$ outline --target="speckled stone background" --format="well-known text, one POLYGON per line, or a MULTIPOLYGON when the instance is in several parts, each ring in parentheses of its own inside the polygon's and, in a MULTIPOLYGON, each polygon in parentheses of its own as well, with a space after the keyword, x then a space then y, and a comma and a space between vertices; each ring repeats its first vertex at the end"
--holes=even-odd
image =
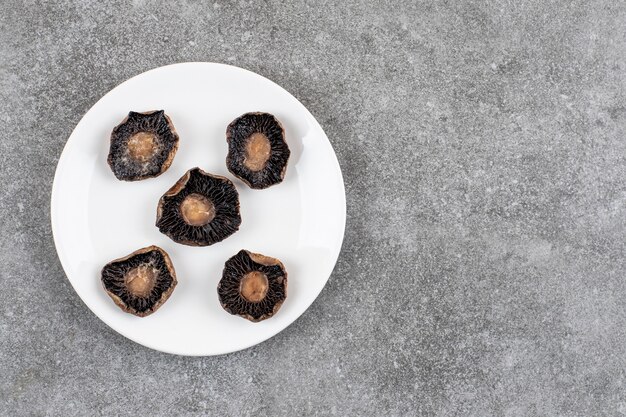
POLYGON ((390 2, 349 0, 333 2, 293 1, 45 2, 1 0, 0 11, 0 416, 174 415, 267 416, 618 416, 626 413, 626 4, 613 1, 446 1, 390 2), (57 259, 49 223, 49 198, 56 162, 69 135, 84 113, 106 92, 129 77, 158 66, 183 61, 217 61, 242 66, 274 80, 300 99, 320 121, 337 152, 347 186, 348 220, 343 250, 329 283, 312 307, 286 331, 254 348, 221 357, 195 358, 177 357, 149 350, 116 334, 91 313, 72 290, 57 259))

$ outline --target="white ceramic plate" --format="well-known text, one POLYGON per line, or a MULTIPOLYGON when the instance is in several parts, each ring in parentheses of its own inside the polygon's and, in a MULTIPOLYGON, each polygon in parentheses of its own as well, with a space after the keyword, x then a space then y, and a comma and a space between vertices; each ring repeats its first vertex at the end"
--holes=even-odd
POLYGON ((136 76, 110 91, 88 111, 73 131, 59 160, 52 191, 51 212, 52 228, 59 257, 69 280, 86 305, 110 327, 133 341, 154 349, 175 354, 204 356, 228 353, 255 345, 275 335, 297 319, 314 301, 329 278, 341 248, 345 224, 345 195, 341 171, 331 144, 317 121, 299 101, 278 85, 259 75, 236 67, 212 63, 182 63, 158 68, 136 76), (189 169, 195 166, 232 179, 240 194, 242 224, 238 232, 221 242, 207 247, 191 247, 178 244, 159 232, 155 225, 157 203, 161 195, 189 169), (171 118, 180 137, 179 149, 170 168, 159 177, 136 182, 117 181, 106 162, 111 130, 131 111, 146 111, 163 109, 171 118), (251 110, 273 113, 283 124, 291 154, 284 182, 264 190, 252 190, 229 173, 225 164, 227 149, 225 127, 235 118, 251 110), (284 263, 289 275, 287 300, 275 316, 259 324, 226 313, 219 304, 216 288, 226 260, 243 248, 277 258, 284 263), (154 243, 168 252, 173 262, 179 282, 169 300, 151 316, 139 318, 121 311, 101 288, 100 271, 107 262, 154 243))

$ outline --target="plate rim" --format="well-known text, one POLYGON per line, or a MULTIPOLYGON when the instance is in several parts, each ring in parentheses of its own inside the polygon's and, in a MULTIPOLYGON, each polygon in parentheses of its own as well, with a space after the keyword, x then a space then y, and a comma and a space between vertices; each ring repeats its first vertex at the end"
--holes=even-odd
POLYGON ((250 70, 233 65, 216 62, 188 61, 159 66, 137 74, 121 82, 109 90, 94 103, 89 108, 81 117, 77 124, 73 128, 62 149, 56 165, 51 191, 50 202, 50 223, 56 252, 66 278, 86 308, 110 329, 129 340, 137 344, 156 351, 179 356, 198 357, 220 356, 241 351, 265 342, 283 331, 298 320, 311 306, 317 299, 327 284, 337 264, 337 260, 343 249, 347 216, 347 210, 345 186, 341 169, 335 150, 319 122, 302 102, 287 90, 267 77, 250 70), (342 191, 339 196, 342 209, 339 213, 341 217, 340 243, 338 252, 331 258, 333 267, 325 278, 323 284, 313 299, 299 315, 262 339, 252 343, 246 343, 234 349, 205 354, 188 353, 155 346, 140 340, 115 328, 93 311, 87 302, 75 287, 73 281, 69 278, 67 254, 60 251, 60 233, 55 226, 57 217, 58 205, 57 198, 59 183, 59 172, 68 162, 68 147, 76 141, 74 134, 84 118, 102 101, 114 91, 135 79, 149 73, 168 68, 183 66, 214 66, 223 67, 230 71, 239 71, 248 73, 261 79, 284 91, 299 103, 304 111, 310 115, 314 123, 319 127, 332 151, 333 168, 338 174, 337 179, 342 191))

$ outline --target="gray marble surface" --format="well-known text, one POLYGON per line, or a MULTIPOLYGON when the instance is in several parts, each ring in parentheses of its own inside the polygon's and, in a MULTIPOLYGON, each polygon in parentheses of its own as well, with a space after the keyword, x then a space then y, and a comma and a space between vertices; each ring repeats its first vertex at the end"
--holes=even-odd
POLYGON ((301 1, 44 2, 0 0, 0 416, 164 415, 317 416, 626 416, 626 4, 612 1, 465 1, 407 2, 357 1, 317 2, 301 1), (49 223, 49 201, 55 166, 66 140, 84 113, 106 92, 129 77, 155 67, 182 61, 218 61, 244 67, 274 80, 300 99, 320 121, 337 152, 346 183, 348 218, 344 246, 333 275, 314 305, 286 331, 254 348, 221 357, 195 358, 171 356, 144 348, 115 333, 90 312, 73 291, 57 259, 49 223))

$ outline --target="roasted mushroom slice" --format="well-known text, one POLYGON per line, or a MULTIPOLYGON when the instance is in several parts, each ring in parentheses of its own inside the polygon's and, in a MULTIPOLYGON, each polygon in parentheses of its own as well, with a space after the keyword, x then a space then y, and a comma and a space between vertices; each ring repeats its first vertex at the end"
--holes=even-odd
POLYGON ((156 246, 151 246, 138 250, 125 257, 111 261, 103 267, 101 274, 101 281, 106 292, 123 311, 142 317, 152 314, 169 298, 177 283, 175 271, 168 254, 162 249, 156 246))
POLYGON ((239 208, 239 196, 235 187, 229 179, 207 173, 198 168, 192 168, 181 179, 162 196, 158 204, 156 225, 160 231, 179 243, 194 246, 207 246, 223 240, 237 231, 241 223, 239 208))
POLYGON ((231 314, 243 317, 253 322, 258 322, 273 316, 279 309, 286 298, 287 282, 287 273, 282 263, 277 259, 244 250, 241 251, 226 261, 222 277, 218 285, 218 297, 223 308, 231 314))
POLYGON ((290 154, 289 148, 285 140, 283 127, 273 115, 266 113, 246 113, 229 124, 226 134, 229 149, 226 161, 229 171, 254 189, 263 189, 275 184, 281 183, 285 175, 287 164, 290 154))
POLYGON ((108 157, 108 163, 114 174, 119 180, 134 181, 158 176, 169 168, 176 153, 178 146, 179 139, 170 118, 161 110, 143 113, 129 112, 128 116, 117 126, 112 131, 110 142, 110 149, 108 157))

